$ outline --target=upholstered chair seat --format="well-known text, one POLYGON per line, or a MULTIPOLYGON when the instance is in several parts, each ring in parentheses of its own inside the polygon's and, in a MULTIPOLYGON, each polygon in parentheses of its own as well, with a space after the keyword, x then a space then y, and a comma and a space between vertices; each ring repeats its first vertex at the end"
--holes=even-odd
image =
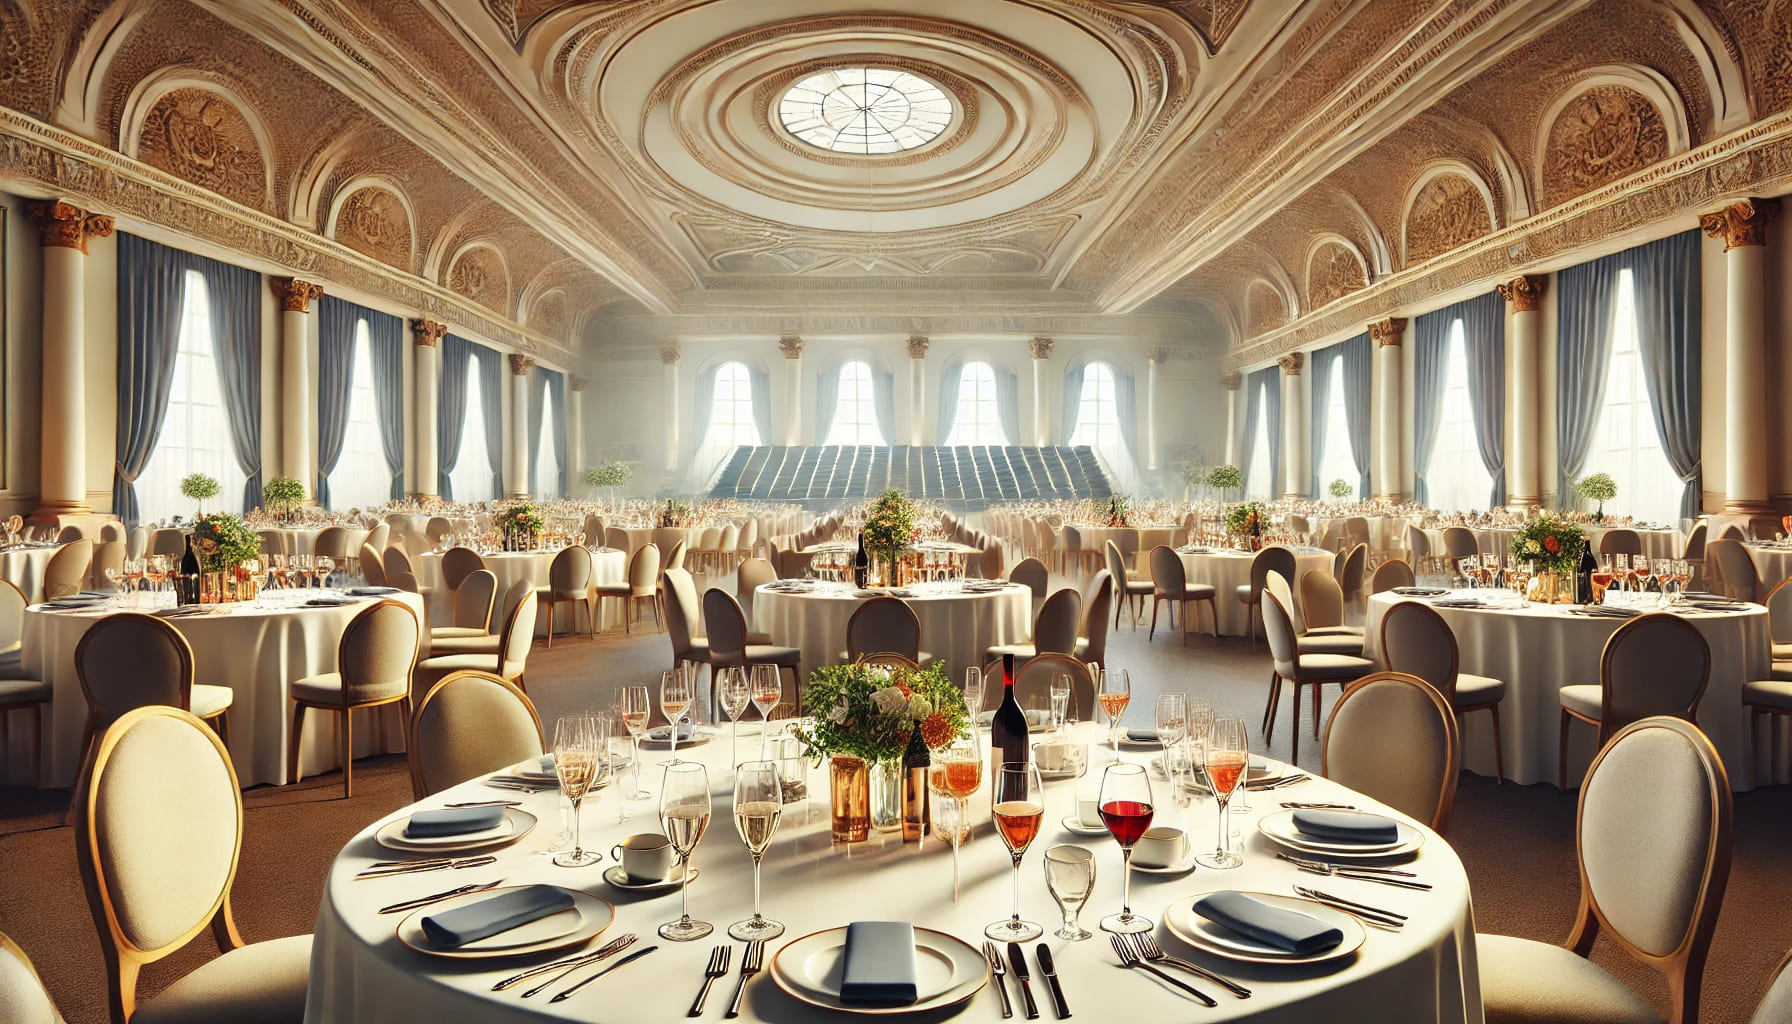
MULTIPOLYGON (((1296 643, 1301 655, 1338 655, 1362 657, 1365 636, 1361 629, 1336 625, 1313 628, 1301 604, 1294 600, 1288 580, 1276 569, 1271 569, 1265 577, 1263 587, 1280 601, 1289 614, 1296 633, 1296 643)), ((1342 595, 1333 577, 1323 572, 1309 571, 1302 580, 1309 590, 1314 582, 1328 589, 1321 595, 1308 595, 1307 602, 1318 607, 1323 622, 1328 614, 1325 610, 1328 602, 1337 609, 1329 617, 1342 616, 1342 595)))
POLYGON ((1570 950, 1548 943, 1498 935, 1479 935, 1477 943, 1486 1016, 1489 1024, 1658 1024, 1661 1020, 1647 1001, 1593 963, 1570 950))
POLYGON ((194 684, 192 688, 190 710, 197 716, 204 719, 219 715, 231 707, 235 692, 229 687, 204 684, 194 684))
POLYGON ((1563 708, 1582 717, 1595 721, 1599 718, 1601 706, 1601 687, 1597 684, 1574 684, 1559 688, 1559 697, 1563 708))
POLYGON ((1485 710, 1489 714, 1492 728, 1497 779, 1503 780, 1503 755, 1500 734, 1500 705, 1506 694, 1506 681, 1460 672, 1460 650, 1449 624, 1432 608, 1419 602, 1399 601, 1381 619, 1381 656, 1390 669, 1423 679, 1440 693, 1459 719, 1471 712, 1485 710))
POLYGON ((0 678, 0 706, 19 705, 51 700, 53 692, 53 686, 47 681, 25 678, 0 678))
POLYGON ((432 627, 430 633, 432 652, 438 649, 434 641, 440 639, 459 639, 492 635, 492 623, 496 599, 496 574, 488 569, 480 568, 469 572, 453 592, 452 603, 453 611, 452 626, 432 627))
POLYGON ((12 1024, 64 1024, 64 1019, 50 997, 29 957, 7 936, 0 934, 0 1019, 12 1024))
POLYGON ((313 937, 302 935, 255 943, 234 949, 206 963, 176 981, 134 1012, 130 1024, 238 1024, 249 1021, 301 1021, 304 1014, 313 937))
POLYGON ((1453 705, 1459 708, 1477 706, 1482 704, 1502 701, 1507 691, 1507 682, 1498 679, 1465 673, 1458 673, 1453 705))
POLYGON ((344 772, 344 799, 352 795, 353 712, 400 702, 406 721, 411 715, 410 693, 412 676, 418 661, 421 629, 415 613, 407 604, 393 600, 383 600, 362 608, 345 628, 338 648, 338 672, 302 678, 289 683, 289 694, 294 703, 286 771, 290 782, 299 782, 303 727, 308 710, 343 715, 341 758, 344 772))
MULTIPOLYGON (((1792 681, 1777 677, 1773 680, 1763 681, 1753 681, 1745 683, 1742 690, 1742 699, 1745 704, 1784 709, 1792 712, 1792 681)), ((5 682, 0 682, 0 704, 5 702, 5 682)))
POLYGON ((1364 639, 1361 635, 1337 634, 1315 634, 1309 633, 1298 638, 1297 642, 1302 655, 1339 655, 1360 658, 1364 647, 1364 639))

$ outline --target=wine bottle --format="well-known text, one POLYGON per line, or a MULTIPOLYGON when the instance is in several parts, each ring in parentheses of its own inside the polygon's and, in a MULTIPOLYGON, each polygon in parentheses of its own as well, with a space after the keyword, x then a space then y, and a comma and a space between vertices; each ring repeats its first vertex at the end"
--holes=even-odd
POLYGON ((864 589, 868 581, 869 566, 863 531, 858 534, 857 549, 854 562, 854 581, 857 588, 864 589))
POLYGON ((177 587, 180 603, 184 605, 196 605, 200 603, 200 595, 201 579, 200 564, 193 548, 193 539, 190 534, 187 538, 186 548, 180 563, 179 570, 181 578, 177 587))
MULTIPOLYGON (((991 734, 991 768, 992 788, 999 775, 999 768, 1004 763, 1023 763, 1030 760, 1030 749, 1027 719, 1015 695, 1014 655, 1006 653, 1003 657, 1003 674, 1004 698, 993 716, 991 734)), ((1001 794, 994 794, 995 801, 1000 802, 1001 794)))
POLYGON ((919 723, 916 723, 903 757, 902 804, 902 833, 904 842, 916 842, 925 838, 930 826, 927 779, 931 764, 930 752, 923 739, 919 723))
POLYGON ((1583 549, 1575 575, 1575 603, 1585 606, 1593 603, 1593 591, 1592 576, 1598 567, 1598 562, 1591 549, 1591 545, 1583 542, 1583 549))

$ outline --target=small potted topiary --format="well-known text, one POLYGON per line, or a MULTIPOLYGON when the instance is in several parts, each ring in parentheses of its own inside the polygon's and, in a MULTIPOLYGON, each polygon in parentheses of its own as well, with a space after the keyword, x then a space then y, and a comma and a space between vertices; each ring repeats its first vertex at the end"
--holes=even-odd
POLYGON ((1614 499, 1617 493, 1616 483, 1608 473, 1600 472, 1581 477, 1575 484, 1575 490, 1580 497, 1597 502, 1596 510, 1591 517, 1596 523, 1604 520, 1603 506, 1605 502, 1614 499))
POLYGON ((216 479, 203 473, 195 472, 183 478, 180 484, 180 491, 183 496, 196 502, 198 515, 203 516, 203 505, 205 501, 217 498, 221 492, 221 486, 216 479))

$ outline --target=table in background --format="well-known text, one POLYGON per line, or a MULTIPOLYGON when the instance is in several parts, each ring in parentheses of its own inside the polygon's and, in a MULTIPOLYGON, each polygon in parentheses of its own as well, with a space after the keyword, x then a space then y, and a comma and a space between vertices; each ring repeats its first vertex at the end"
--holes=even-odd
MULTIPOLYGON (((1534 605, 1480 608, 1435 608, 1456 635, 1462 672, 1505 680, 1509 686, 1500 713, 1505 776, 1523 784, 1557 781, 1561 685, 1598 684, 1603 645, 1625 619, 1570 614, 1561 606, 1534 605)), ((1739 692, 1746 681, 1769 678, 1770 652, 1766 609, 1757 606, 1745 612, 1688 615, 1686 619, 1704 635, 1712 648, 1709 682, 1698 709, 1698 725, 1709 736, 1726 765, 1733 789, 1750 789, 1750 730, 1739 692)), ((1760 783, 1792 782, 1792 728, 1781 718, 1774 721, 1771 738, 1760 743, 1760 783)), ((1463 731, 1463 766, 1482 775, 1494 774, 1490 724, 1483 713, 1467 717, 1463 731)), ((1581 780, 1596 748, 1595 728, 1581 723, 1570 726, 1569 782, 1581 780)), ((1369 598, 1365 656, 1379 660, 1380 620, 1400 597, 1385 592, 1369 598)))
MULTIPOLYGON (((1416 518, 1409 516, 1366 516, 1369 532, 1368 542, 1372 551, 1403 550, 1407 548, 1407 527, 1416 524, 1416 518)), ((1309 520, 1313 545, 1332 551, 1338 550, 1344 541, 1347 517, 1339 516, 1314 517, 1309 520)))
MULTIPOLYGON (((1759 584, 1759 595, 1763 600, 1773 587, 1783 580, 1792 577, 1792 547, 1763 546, 1752 543, 1745 545, 1755 565, 1759 584)), ((1711 578, 1708 570, 1705 579, 1711 578)))
MULTIPOLYGON (((738 981, 743 945, 725 936, 726 926, 751 915, 750 859, 733 826, 726 733, 704 746, 680 750, 680 757, 708 765, 714 814, 691 862, 701 873, 689 890, 692 917, 715 924, 713 935, 692 943, 659 940, 654 929, 679 915, 678 891, 650 897, 618 892, 599 880, 611 847, 629 833, 658 831, 655 800, 632 803, 630 820, 619 822, 616 787, 586 799, 581 844, 607 854, 602 864, 578 870, 555 867, 547 856, 559 818, 557 794, 503 794, 474 781, 435 795, 416 808, 501 796, 518 798, 541 823, 488 868, 366 881, 353 880, 371 861, 392 856, 371 839, 378 825, 408 815, 404 808, 362 831, 344 847, 331 868, 315 929, 306 1020, 311 1024, 502 1024, 542 1020, 669 1021, 682 1018, 698 987, 712 946, 732 946, 730 973, 711 990, 706 1018, 718 1020, 738 981), (510 885, 549 883, 591 891, 615 904, 616 919, 589 948, 631 931, 641 937, 634 949, 660 946, 648 961, 617 972, 561 1004, 490 989, 497 980, 555 957, 461 963, 415 954, 393 938, 399 915, 378 915, 382 905, 496 877, 510 885)), ((1411 916, 1401 932, 1369 929, 1361 950, 1330 965, 1289 969, 1238 963, 1190 950, 1161 923, 1167 904, 1207 889, 1241 889, 1285 893, 1316 879, 1273 857, 1276 847, 1256 831, 1255 818, 1278 809, 1277 798, 1344 802, 1393 815, 1374 801, 1318 777, 1283 792, 1253 794, 1243 821, 1243 867, 1173 876, 1133 874, 1133 908, 1157 921, 1156 939, 1169 953, 1190 958, 1254 990, 1243 1000, 1181 971, 1170 972, 1220 1000, 1211 1010, 1141 972, 1122 972, 1098 919, 1121 905, 1121 852, 1111 838, 1070 835, 1058 822, 1075 811, 1077 787, 1098 784, 1100 761, 1085 780, 1046 782, 1044 829, 1022 862, 1021 914, 1043 926, 1074 1019, 1107 1020, 1110 1013, 1144 1021, 1360 1022, 1378 1024, 1479 1024, 1482 1018, 1472 907, 1464 868, 1449 844, 1428 829, 1412 869, 1436 888, 1426 893, 1340 880, 1341 893, 1411 916), (1096 885, 1080 921, 1095 937, 1072 943, 1051 935, 1060 917, 1043 881, 1043 850, 1062 843, 1096 851, 1096 885)), ((778 989, 768 974, 774 954, 796 937, 861 920, 906 920, 980 946, 985 925, 1007 916, 1012 906, 1010 858, 989 826, 989 787, 970 798, 975 835, 962 849, 962 898, 953 903, 951 850, 934 839, 904 845, 898 833, 883 833, 849 847, 830 844, 827 770, 811 771, 807 804, 790 804, 764 860, 763 912, 787 928, 767 945, 766 970, 747 984, 740 1020, 803 1023, 848 1019, 801 1004, 778 989)), ((1161 779, 1153 779, 1162 823, 1180 825, 1203 852, 1215 841, 1213 803, 1175 809, 1161 779)), ((964 1008, 927 1015, 927 1020, 997 1021, 998 996, 983 990, 964 1008)), ((1048 1003, 1031 941, 1026 946, 1035 999, 1048 1003)), ((1103 727, 1085 722, 1078 739, 1098 743, 1103 727)), ((1020 997, 1012 974, 1005 981, 1019 1018, 1020 997)), ((643 781, 657 791, 660 772, 649 769, 643 781)))
POLYGON ((61 546, 57 544, 39 545, 26 544, 0 551, 0 576, 10 581, 18 587, 30 604, 44 600, 43 583, 47 565, 61 546))
MULTIPOLYGON (((1237 600, 1235 588, 1249 583, 1254 553, 1227 549, 1215 549, 1205 552, 1179 552, 1188 582, 1215 586, 1216 594, 1214 603, 1219 633, 1223 636, 1247 636, 1255 625, 1260 633, 1260 620, 1253 624, 1251 616, 1261 613, 1237 600)), ((1296 578, 1289 581, 1298 602, 1300 576, 1309 571, 1332 572, 1334 557, 1332 553, 1316 548, 1295 548, 1296 578)), ((1197 633, 1204 629, 1203 615, 1196 609, 1193 624, 1197 633)))
MULTIPOLYGON (((294 555, 314 555, 317 537, 331 526, 321 526, 259 528, 255 532, 278 534, 284 542, 286 554, 294 555)), ((370 530, 352 526, 341 526, 342 530, 347 534, 345 550, 349 558, 357 558, 370 530)))
MULTIPOLYGON (((550 565, 559 551, 486 552, 481 555, 486 568, 493 572, 497 580, 495 602, 501 604, 512 583, 526 579, 538 588, 548 585, 550 565)), ((431 626, 447 626, 453 624, 453 606, 441 572, 441 555, 430 551, 416 561, 419 586, 431 593, 429 620, 431 626)), ((593 584, 614 584, 626 581, 626 557, 622 552, 605 548, 592 551, 593 584)), ((598 630, 623 627, 622 603, 607 600, 599 612, 598 630)), ((564 617, 574 611, 571 605, 564 605, 556 613, 556 632, 565 632, 574 628, 574 620, 564 617)), ((545 636, 547 629, 546 610, 538 612, 536 630, 537 636, 545 636)), ((503 608, 499 608, 494 618, 493 629, 502 629, 503 608)))
MULTIPOLYGON (((917 596, 904 599, 920 620, 920 647, 945 666, 951 679, 962 680, 966 667, 985 665, 987 647, 1026 642, 1031 636, 1031 590, 1021 585, 984 593, 965 592, 957 582, 936 584, 919 584, 909 589, 917 596)), ((811 593, 780 592, 765 584, 755 590, 753 604, 755 630, 769 634, 774 645, 799 648, 803 653, 799 677, 805 679, 816 667, 839 663, 839 654, 847 648, 846 629, 852 614, 868 599, 855 597, 851 586, 823 583, 811 593)))
MULTIPOLYGON (((286 783, 286 755, 292 708, 288 687, 293 680, 336 671, 339 644, 345 627, 368 603, 362 602, 340 607, 274 607, 245 602, 218 606, 213 613, 168 618, 192 646, 196 683, 231 687, 236 693, 229 711, 229 747, 241 785, 286 783)), ((84 634, 109 611, 50 611, 35 606, 25 612, 23 639, 24 668, 28 675, 49 681, 54 689, 40 761, 41 773, 21 773, 26 716, 9 715, 8 774, 12 782, 32 778, 43 788, 71 785, 78 771, 87 706, 74 665, 74 650, 84 634)), ((309 715, 304 734, 300 768, 307 776, 339 766, 341 715, 309 715)), ((365 726, 357 731, 357 757, 377 752, 375 730, 365 726)), ((394 718, 387 731, 390 749, 402 750, 405 731, 394 718)), ((392 594, 421 615, 423 602, 416 594, 392 594)))

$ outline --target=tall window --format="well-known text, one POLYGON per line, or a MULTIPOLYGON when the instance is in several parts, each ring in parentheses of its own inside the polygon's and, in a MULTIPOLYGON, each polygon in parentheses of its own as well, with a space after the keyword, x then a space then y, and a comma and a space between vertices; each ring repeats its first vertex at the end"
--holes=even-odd
POLYGON ((1483 463, 1474 424, 1468 381, 1463 322, 1459 319, 1451 324, 1445 361, 1444 387, 1437 440, 1426 469, 1429 505, 1443 511, 1487 509, 1491 500, 1492 480, 1483 463))
POLYGON ((1258 407, 1259 411, 1254 435, 1249 441, 1251 448, 1249 467, 1245 482, 1245 496, 1254 499, 1269 499, 1274 497, 1274 490, 1277 485, 1272 476, 1269 418, 1271 414, 1268 390, 1272 383, 1259 384, 1258 407))
POLYGON ((491 501, 499 496, 493 493, 494 485, 486 436, 481 383, 481 361, 476 357, 472 357, 466 377, 465 415, 459 454, 450 478, 454 500, 461 502, 491 501))
POLYGON ((994 370, 987 364, 981 361, 964 364, 960 381, 957 409, 953 427, 945 442, 947 446, 1007 445, 1009 441, 1001 424, 998 411, 994 370))
POLYGON ((555 441, 556 421, 553 388, 544 386, 542 390, 542 411, 540 432, 536 440, 536 452, 531 464, 535 475, 534 490, 536 497, 560 497, 560 468, 555 441))
POLYGON ((1070 445, 1087 445, 1096 448, 1112 460, 1125 451, 1120 431, 1115 382, 1112 368, 1106 362, 1092 362, 1085 366, 1075 430, 1070 439, 1070 445))
POLYGON ((743 363, 729 362, 717 367, 712 394, 708 426, 692 466, 700 472, 706 472, 740 446, 757 446, 763 443, 754 413, 750 370, 743 363))
POLYGON ((1325 421, 1324 448, 1318 463, 1319 498, 1330 498, 1329 488, 1334 480, 1343 479, 1350 484, 1353 497, 1357 494, 1360 478, 1351 448, 1345 399, 1342 358, 1334 357, 1324 411, 1325 421))
POLYGON ((832 423, 827 437, 823 443, 829 445, 884 445, 888 443, 876 419, 871 370, 866 363, 858 361, 844 363, 839 372, 838 395, 832 423))
POLYGON ((1585 472, 1607 472, 1617 485, 1618 498, 1606 505, 1606 511, 1627 514, 1650 522, 1674 522, 1678 519, 1682 487, 1661 446, 1646 385, 1640 356, 1633 273, 1627 269, 1620 271, 1615 295, 1613 337, 1602 413, 1591 445, 1585 472))
POLYGON ((196 503, 180 495, 180 481, 191 473, 203 473, 217 480, 222 488, 219 497, 204 504, 207 510, 241 511, 245 479, 236 458, 221 390, 220 374, 213 346, 208 288, 202 274, 188 270, 184 282, 177 354, 167 409, 155 449, 136 482, 142 520, 147 522, 165 520, 176 515, 190 518, 197 509, 196 503))
POLYGON ((356 323, 352 357, 352 380, 347 424, 342 451, 330 478, 331 506, 337 509, 370 508, 389 501, 391 472, 386 461, 374 393, 371 341, 367 320, 361 319, 356 323))

